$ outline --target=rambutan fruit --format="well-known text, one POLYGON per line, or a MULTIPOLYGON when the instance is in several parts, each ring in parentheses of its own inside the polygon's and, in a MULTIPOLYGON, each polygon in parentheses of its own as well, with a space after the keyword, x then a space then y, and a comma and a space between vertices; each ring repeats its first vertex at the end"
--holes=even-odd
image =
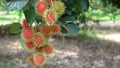
POLYGON ((39 45, 43 43, 44 41, 43 42, 44 39, 42 35, 36 35, 34 39, 35 40, 33 40, 35 45, 39 45))
POLYGON ((51 33, 51 27, 49 25, 45 24, 43 27, 43 33, 45 37, 46 38, 50 37, 51 33))
POLYGON ((58 15, 62 15, 63 14, 65 10, 65 6, 63 2, 61 1, 54 1, 53 4, 53 9, 56 13, 58 15))
POLYGON ((49 33, 51 30, 50 26, 46 24, 43 26, 43 33, 49 33))
POLYGON ((44 18, 46 22, 50 25, 55 24, 53 23, 57 21, 57 17, 55 12, 52 10, 46 10, 44 14, 44 18))
POLYGON ((45 2, 39 1, 38 1, 35 8, 37 13, 41 15, 42 14, 43 14, 46 9, 46 5, 45 2))
POLYGON ((58 25, 54 25, 53 24, 52 29, 53 34, 56 34, 60 32, 60 26, 58 25))
POLYGON ((25 28, 29 28, 29 25, 26 19, 23 19, 22 24, 24 29, 25 28))
POLYGON ((26 48, 29 49, 33 49, 34 47, 33 42, 31 41, 27 42, 26 43, 26 48))
POLYGON ((44 48, 44 52, 48 55, 52 53, 53 53, 53 46, 49 45, 48 45, 44 48))
POLYGON ((27 28, 25 29, 23 29, 22 36, 23 36, 23 40, 28 41, 32 40, 32 35, 33 37, 32 30, 33 29, 27 28))
POLYGON ((45 63, 46 59, 44 55, 40 53, 37 53, 33 55, 33 60, 37 67, 38 66, 43 65, 45 63))

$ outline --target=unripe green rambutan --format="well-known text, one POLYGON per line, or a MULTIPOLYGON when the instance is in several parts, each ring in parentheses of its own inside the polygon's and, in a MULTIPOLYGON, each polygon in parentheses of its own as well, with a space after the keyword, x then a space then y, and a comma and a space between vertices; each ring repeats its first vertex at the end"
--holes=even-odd
POLYGON ((65 8, 65 6, 63 2, 61 1, 54 1, 53 3, 53 7, 52 7, 54 11, 55 11, 57 15, 61 15, 64 14, 65 8))

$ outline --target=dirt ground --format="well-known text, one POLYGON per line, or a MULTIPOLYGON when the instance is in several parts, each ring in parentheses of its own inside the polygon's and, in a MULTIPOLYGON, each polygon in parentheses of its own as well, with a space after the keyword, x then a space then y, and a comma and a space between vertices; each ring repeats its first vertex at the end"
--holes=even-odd
MULTIPOLYGON (((107 40, 94 40, 88 39, 83 41, 75 40, 77 39, 68 38, 70 39, 65 39, 64 44, 63 43, 61 38, 54 39, 51 41, 49 42, 53 44, 55 48, 54 53, 47 58, 47 62, 44 66, 40 67, 35 67, 38 68, 120 68, 120 33, 120 29, 118 25, 113 25, 115 26, 108 26, 96 27, 99 29, 95 29, 95 32, 98 33, 98 37, 105 39, 107 40)), ((28 51, 24 50, 21 46, 19 41, 19 37, 17 36, 3 36, 5 37, 0 36, 0 68, 35 68, 26 61, 26 56, 29 55, 28 51)))

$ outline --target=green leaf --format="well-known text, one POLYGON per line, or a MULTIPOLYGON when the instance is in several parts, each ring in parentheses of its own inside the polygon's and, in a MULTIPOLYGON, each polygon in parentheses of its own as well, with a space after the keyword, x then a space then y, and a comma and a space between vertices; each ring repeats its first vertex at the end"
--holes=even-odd
POLYGON ((7 1, 7 6, 8 10, 12 10, 16 8, 16 9, 20 10, 27 4, 29 0, 13 0, 15 1, 12 0, 8 2, 7 1))
POLYGON ((89 6, 89 0, 79 0, 79 4, 85 9, 83 10, 88 10, 89 6))
POLYGON ((64 34, 68 34, 68 31, 63 27, 61 27, 61 32, 64 34))
POLYGON ((14 23, 9 25, 9 30, 10 34, 16 34, 20 33, 22 29, 22 25, 19 23, 14 23))
POLYGON ((68 10, 64 11, 69 15, 72 15, 72 11, 68 10))
POLYGON ((35 8, 31 5, 30 4, 29 9, 24 10, 24 14, 26 18, 26 19, 31 26, 32 24, 35 20, 36 19, 36 15, 35 8))
POLYGON ((77 18, 73 15, 69 15, 63 18, 67 21, 72 21, 76 19, 77 18))
POLYGON ((65 26, 65 28, 72 36, 76 36, 79 30, 79 26, 71 22, 69 24, 68 22, 65 26))
POLYGON ((35 6, 37 0, 30 0, 30 3, 33 5, 31 6, 35 6))

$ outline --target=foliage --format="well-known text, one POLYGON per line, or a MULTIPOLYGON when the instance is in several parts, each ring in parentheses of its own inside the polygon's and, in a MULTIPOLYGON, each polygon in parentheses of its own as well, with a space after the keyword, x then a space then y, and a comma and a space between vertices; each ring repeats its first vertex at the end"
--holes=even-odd
POLYGON ((87 23, 88 20, 91 20, 96 22, 101 21, 114 21, 112 22, 117 21, 119 21, 120 19, 119 20, 120 14, 120 9, 116 6, 113 5, 113 3, 107 3, 105 4, 106 1, 109 1, 107 0, 103 1, 104 0, 96 0, 98 1, 94 0, 89 0, 90 6, 88 11, 80 14, 79 16, 80 20, 80 21, 84 23, 85 21, 87 23))
POLYGON ((20 23, 11 23, 13 24, 1 25, 0 26, 0 34, 4 36, 5 35, 15 35, 21 33, 22 27, 20 23))
POLYGON ((112 4, 112 6, 114 6, 118 8, 120 8, 120 0, 101 0, 104 2, 104 6, 107 6, 108 4, 112 4))
POLYGON ((0 0, 0 10, 6 10, 7 8, 6 7, 5 0, 0 0))
POLYGON ((91 29, 93 28, 84 28, 86 29, 81 29, 78 33, 77 39, 80 41, 85 41, 86 39, 89 40, 100 40, 96 35, 96 33, 91 29))

